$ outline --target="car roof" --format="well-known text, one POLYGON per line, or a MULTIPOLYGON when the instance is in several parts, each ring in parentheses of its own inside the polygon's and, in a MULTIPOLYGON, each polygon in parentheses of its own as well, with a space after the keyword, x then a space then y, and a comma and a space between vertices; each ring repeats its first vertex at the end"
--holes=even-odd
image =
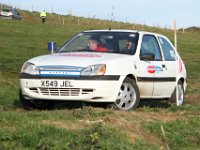
POLYGON ((114 29, 108 30, 110 29, 105 30, 107 29, 104 29, 100 30, 89 30, 83 31, 84 33, 97 32, 118 32, 131 33, 129 32, 135 33, 144 34, 148 34, 160 36, 164 37, 166 36, 156 33, 150 32, 138 30, 128 30, 118 29, 114 29))

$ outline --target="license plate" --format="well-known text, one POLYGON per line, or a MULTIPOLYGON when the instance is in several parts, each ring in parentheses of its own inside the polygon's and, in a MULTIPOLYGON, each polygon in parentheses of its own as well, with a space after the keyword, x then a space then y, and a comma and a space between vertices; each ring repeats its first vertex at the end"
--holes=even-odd
POLYGON ((72 85, 71 81, 61 80, 41 80, 41 87, 49 87, 53 88, 51 87, 55 88, 59 88, 72 87, 72 85))

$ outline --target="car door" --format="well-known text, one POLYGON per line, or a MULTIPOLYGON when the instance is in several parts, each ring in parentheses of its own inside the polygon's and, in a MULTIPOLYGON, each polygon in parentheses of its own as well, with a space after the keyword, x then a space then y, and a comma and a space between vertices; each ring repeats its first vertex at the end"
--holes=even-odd
POLYGON ((159 62, 154 61, 154 66, 158 67, 160 70, 155 73, 154 91, 153 94, 156 97, 170 97, 174 90, 176 83, 176 73, 178 65, 176 59, 176 54, 174 49, 171 43, 164 37, 158 36, 158 41, 162 50, 163 57, 163 61, 159 62))
POLYGON ((145 55, 154 54, 152 51, 153 42, 152 41, 156 38, 152 35, 149 35, 147 34, 142 36, 140 52, 140 64, 139 62, 137 67, 138 71, 137 78, 137 83, 140 89, 140 97, 143 98, 152 98, 153 91, 154 85, 154 80, 155 76, 154 72, 154 60, 147 59, 143 59, 144 54, 145 55))

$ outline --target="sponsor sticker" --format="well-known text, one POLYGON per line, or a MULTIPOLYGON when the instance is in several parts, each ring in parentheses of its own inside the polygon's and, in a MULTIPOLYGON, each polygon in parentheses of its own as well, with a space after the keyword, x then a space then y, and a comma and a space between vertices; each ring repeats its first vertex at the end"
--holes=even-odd
POLYGON ((63 71, 56 70, 58 71, 50 70, 41 70, 40 73, 41 76, 80 76, 80 71, 64 71, 62 70, 63 71))
POLYGON ((154 66, 148 66, 147 69, 148 72, 151 73, 155 73, 156 70, 155 70, 154 66))
POLYGON ((38 67, 40 68, 40 76, 80 76, 80 73, 83 68, 82 67, 72 66, 58 66, 54 65, 56 66, 42 66, 38 67))
POLYGON ((65 56, 78 57, 101 57, 101 55, 93 54, 61 54, 57 56, 65 56))
POLYGON ((148 72, 151 73, 159 73, 163 71, 163 69, 161 67, 157 66, 148 66, 147 69, 148 72))

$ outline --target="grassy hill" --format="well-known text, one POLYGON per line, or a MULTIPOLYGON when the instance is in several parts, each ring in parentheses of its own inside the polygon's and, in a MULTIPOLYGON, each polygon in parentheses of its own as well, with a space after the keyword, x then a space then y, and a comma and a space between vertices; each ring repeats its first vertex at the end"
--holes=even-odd
MULTIPOLYGON (((178 31, 178 50, 185 62, 188 74, 188 88, 186 94, 186 104, 182 107, 166 107, 163 102, 143 102, 137 110, 128 112, 124 112, 100 107, 94 107, 82 105, 73 109, 69 108, 67 103, 62 104, 57 104, 53 110, 46 110, 42 111, 36 110, 29 111, 23 110, 18 98, 19 82, 18 76, 22 65, 25 61, 35 56, 49 53, 47 50, 47 42, 52 41, 56 41, 60 46, 72 36, 79 31, 91 29, 108 29, 110 24, 109 21, 71 16, 63 16, 55 14, 48 14, 47 23, 41 24, 38 12, 19 11, 23 16, 23 21, 9 20, 0 20, 0 149, 81 149, 160 149, 167 149, 167 145, 172 149, 198 149, 200 145, 200 84, 200 41, 200 32, 188 31, 184 33, 178 31)), ((173 43, 173 31, 168 29, 158 29, 158 28, 119 22, 113 22, 112 27, 116 29, 132 29, 145 30, 165 34, 173 43)))

